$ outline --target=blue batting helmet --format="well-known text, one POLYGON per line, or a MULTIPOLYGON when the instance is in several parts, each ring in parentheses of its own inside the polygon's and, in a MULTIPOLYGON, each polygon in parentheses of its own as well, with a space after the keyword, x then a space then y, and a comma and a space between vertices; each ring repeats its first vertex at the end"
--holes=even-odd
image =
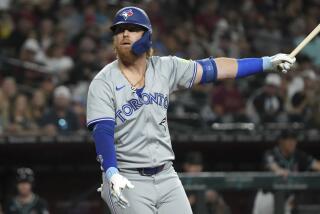
POLYGON ((132 46, 132 50, 134 54, 139 55, 147 51, 151 48, 152 44, 151 36, 152 34, 152 27, 149 19, 145 11, 137 7, 129 6, 131 7, 125 7, 119 10, 116 14, 112 24, 110 28, 114 33, 118 25, 125 24, 132 24, 137 25, 142 27, 146 30, 142 37, 142 38, 135 42, 132 46))

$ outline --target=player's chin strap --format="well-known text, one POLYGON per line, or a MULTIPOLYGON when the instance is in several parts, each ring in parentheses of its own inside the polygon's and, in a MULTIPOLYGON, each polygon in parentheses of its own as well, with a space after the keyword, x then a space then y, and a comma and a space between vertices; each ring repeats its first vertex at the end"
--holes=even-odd
POLYGON ((136 55, 140 55, 146 52, 150 49, 152 45, 151 34, 149 30, 145 32, 144 32, 143 36, 137 41, 132 45, 132 52, 136 55))

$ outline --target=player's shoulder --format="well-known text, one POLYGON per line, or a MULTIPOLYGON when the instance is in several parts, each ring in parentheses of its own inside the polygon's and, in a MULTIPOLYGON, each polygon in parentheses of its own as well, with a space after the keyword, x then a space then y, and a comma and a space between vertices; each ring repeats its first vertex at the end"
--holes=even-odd
POLYGON ((163 76, 167 79, 169 74, 171 73, 173 66, 173 60, 171 60, 171 56, 153 56, 149 58, 149 64, 148 66, 152 67, 155 73, 161 76, 163 76))
POLYGON ((153 56, 149 57, 149 62, 154 66, 159 65, 160 62, 161 64, 161 59, 164 57, 158 56, 153 56))
POLYGON ((91 81, 89 89, 93 88, 95 89, 97 88, 112 87, 112 85, 115 80, 115 73, 116 73, 118 68, 117 65, 117 60, 116 60, 112 62, 103 67, 95 76, 91 81))
POLYGON ((92 80, 92 83, 97 82, 101 82, 110 83, 114 80, 115 76, 115 72, 116 73, 118 69, 117 62, 118 64, 117 60, 114 61, 104 66, 95 76, 92 80))
POLYGON ((161 68, 162 72, 162 73, 168 71, 168 72, 171 71, 171 70, 178 61, 179 59, 183 60, 184 59, 174 56, 169 55, 167 56, 153 56, 149 58, 149 60, 151 63, 153 67, 158 69, 161 68))
MULTIPOLYGON (((186 60, 182 58, 175 56, 169 55, 167 56, 154 56, 150 57, 151 61, 154 63, 164 63, 173 62, 177 60, 186 60)), ((186 61, 188 61, 187 59, 186 61)))
POLYGON ((115 70, 118 70, 117 64, 118 64, 117 60, 114 60, 114 61, 104 66, 96 75, 93 79, 94 80, 100 79, 108 81, 108 80, 112 80, 113 76, 114 76, 115 70))

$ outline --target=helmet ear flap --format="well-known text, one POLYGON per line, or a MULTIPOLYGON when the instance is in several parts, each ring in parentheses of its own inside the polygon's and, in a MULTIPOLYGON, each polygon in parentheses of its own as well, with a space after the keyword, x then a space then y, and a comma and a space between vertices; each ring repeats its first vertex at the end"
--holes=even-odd
POLYGON ((146 52, 150 49, 152 45, 151 34, 149 30, 147 30, 139 40, 135 42, 132 46, 132 52, 136 55, 140 55, 146 52))

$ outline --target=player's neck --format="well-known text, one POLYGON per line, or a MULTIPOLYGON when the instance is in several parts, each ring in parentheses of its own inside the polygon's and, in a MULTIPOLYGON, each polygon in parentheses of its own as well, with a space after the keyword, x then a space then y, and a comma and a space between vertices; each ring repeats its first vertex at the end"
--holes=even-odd
POLYGON ((120 58, 119 62, 119 66, 122 71, 126 73, 129 73, 143 75, 146 70, 147 65, 147 61, 145 55, 141 55, 143 56, 138 57, 133 61, 129 63, 130 62, 123 62, 120 58))

